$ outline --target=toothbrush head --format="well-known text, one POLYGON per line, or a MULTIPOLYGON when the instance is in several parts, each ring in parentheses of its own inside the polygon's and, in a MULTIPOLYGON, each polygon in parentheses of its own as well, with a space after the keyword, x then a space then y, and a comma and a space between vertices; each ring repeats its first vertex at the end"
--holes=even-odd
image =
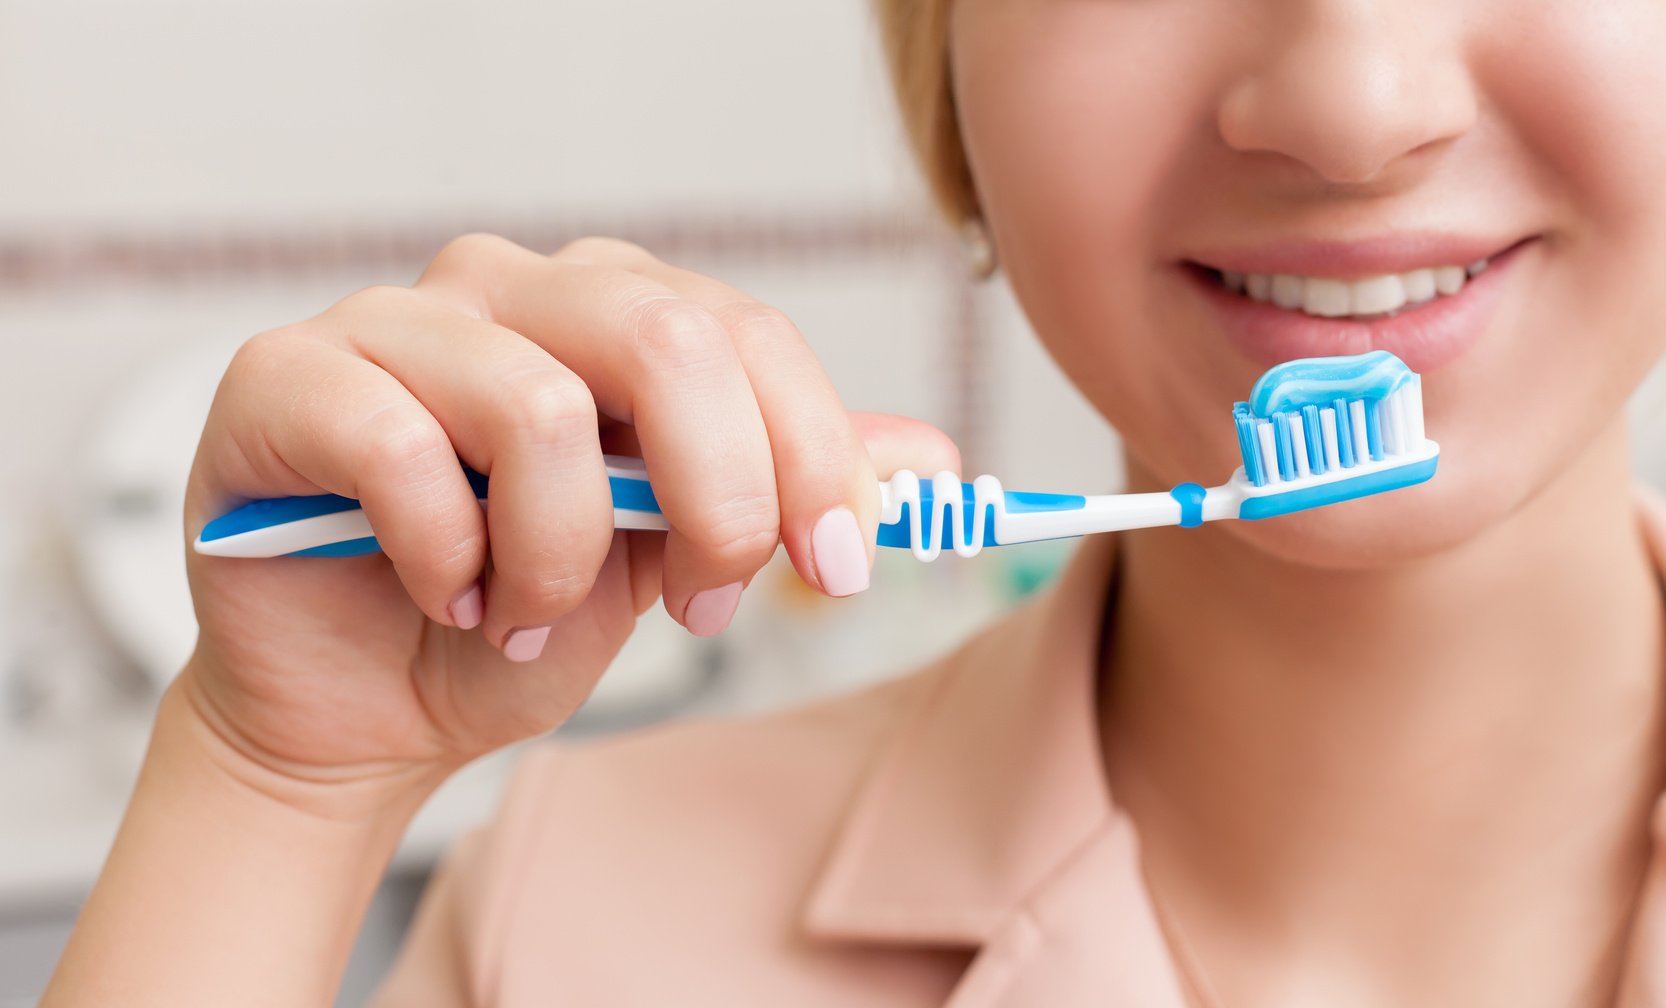
POLYGON ((1238 517, 1248 519, 1271 517, 1421 483, 1434 476, 1440 447, 1424 435, 1421 379, 1392 354, 1381 350, 1355 356, 1303 359, 1274 367, 1257 382, 1249 401, 1235 404, 1234 416, 1243 462, 1230 481, 1242 496, 1238 517))

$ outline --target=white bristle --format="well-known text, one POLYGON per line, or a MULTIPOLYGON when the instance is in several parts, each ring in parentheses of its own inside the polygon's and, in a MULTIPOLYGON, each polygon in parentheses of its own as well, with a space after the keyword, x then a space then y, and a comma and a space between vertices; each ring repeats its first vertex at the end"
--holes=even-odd
POLYGON ((1413 449, 1419 448, 1425 439, 1420 375, 1414 374, 1410 383, 1406 386, 1407 398, 1407 407, 1408 435, 1413 449))
POLYGON ((1395 455, 1402 451, 1400 433, 1397 420, 1397 392, 1381 401, 1379 405, 1379 418, 1384 455, 1395 455))
POLYGON ((1268 420, 1259 420, 1256 426, 1257 437, 1261 448, 1262 466, 1269 483, 1277 483, 1283 481, 1277 462, 1277 456, 1273 424, 1268 420))
POLYGON ((1308 455, 1304 423, 1303 418, 1298 414, 1291 414, 1289 418, 1289 427, 1292 443, 1292 452, 1296 474, 1298 478, 1307 478, 1311 473, 1308 455))
POLYGON ((1341 467, 1339 448, 1337 421, 1334 408, 1327 407, 1320 410, 1321 431, 1326 457, 1327 470, 1334 470, 1341 467))
POLYGON ((1407 389, 1403 388, 1396 392, 1391 401, 1391 413, 1396 443, 1396 452, 1403 453, 1412 451, 1415 446, 1411 441, 1407 416, 1409 407, 1407 389))
POLYGON ((1365 413, 1364 400, 1356 399, 1348 402, 1352 439, 1354 443, 1355 464, 1359 465, 1370 461, 1370 455, 1365 413))

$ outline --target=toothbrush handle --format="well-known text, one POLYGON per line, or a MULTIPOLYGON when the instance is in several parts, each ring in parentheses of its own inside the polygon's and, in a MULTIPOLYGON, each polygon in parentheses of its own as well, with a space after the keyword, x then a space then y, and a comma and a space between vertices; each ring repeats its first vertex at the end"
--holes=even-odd
MULTIPOLYGON (((920 560, 931 561, 945 548, 967 557, 986 547, 1157 525, 1185 524, 1186 512, 1175 492, 1094 496, 1004 491, 995 477, 986 475, 969 484, 945 472, 926 482, 905 469, 881 484, 882 514, 876 541, 879 546, 911 549, 920 560)), ((204 555, 250 558, 286 556, 355 556, 381 551, 359 501, 335 494, 255 500, 207 523, 192 547, 204 555)), ((617 529, 668 530, 641 458, 605 455, 617 529)), ((487 477, 467 467, 463 468, 479 501, 486 507, 487 477)))
MULTIPOLYGON (((357 500, 337 494, 255 500, 208 522, 193 545, 196 552, 207 555, 253 558, 285 556, 352 556, 380 552, 379 545, 357 500)), ((614 528, 662 530, 669 528, 650 487, 642 459, 606 454, 605 459, 614 505, 614 528)), ((479 502, 486 505, 487 477, 465 466, 464 471, 479 502)))
POLYGON ((877 543, 882 546, 912 549, 918 559, 930 562, 946 549, 971 557, 983 548, 1137 528, 1172 525, 1191 525, 1235 514, 1235 498, 1226 487, 1210 489, 1187 483, 1166 492, 1089 496, 1005 491, 994 476, 984 475, 968 485, 946 471, 925 482, 909 471, 900 471, 882 485, 882 520, 877 543))

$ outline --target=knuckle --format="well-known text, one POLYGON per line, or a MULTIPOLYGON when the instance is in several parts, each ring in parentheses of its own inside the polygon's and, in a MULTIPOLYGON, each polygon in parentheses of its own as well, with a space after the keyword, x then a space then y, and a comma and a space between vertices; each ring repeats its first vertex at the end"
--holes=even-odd
POLYGON ((721 563, 740 564, 767 559, 779 542, 780 528, 778 502, 772 493, 736 494, 725 498, 704 522, 689 531, 688 536, 694 543, 721 563))
POLYGON ((593 585, 593 577, 582 570, 557 563, 551 555, 543 554, 529 559, 531 563, 519 569, 495 568, 494 575, 518 605, 546 616, 558 615, 576 608, 586 599, 593 585))
POLYGON ((436 421, 420 406, 413 403, 390 405, 377 410, 363 421, 352 440, 358 446, 356 462, 357 470, 369 478, 393 483, 406 490, 418 490, 440 478, 446 465, 453 464, 455 456, 451 445, 436 421))
POLYGON ((564 372, 545 368, 519 373, 505 385, 500 403, 503 424, 514 434, 548 437, 552 433, 572 431, 590 432, 596 428, 596 406, 588 386, 564 372))
POLYGON ((734 301, 723 305, 713 313, 733 332, 751 334, 768 340, 799 339, 799 331, 796 325, 785 312, 771 305, 754 301, 734 301))
POLYGON ((634 334, 636 355, 646 366, 675 371, 684 371, 712 361, 728 344, 727 332, 716 316, 696 303, 673 296, 647 296, 634 301, 628 309, 628 331, 634 334))
POLYGON ((262 332, 244 341, 234 353, 226 369, 227 377, 234 380, 258 377, 266 373, 288 354, 293 338, 287 330, 275 329, 262 332))
POLYGON ((609 236, 589 235, 570 241, 553 254, 551 258, 577 264, 594 264, 613 263, 628 266, 636 266, 655 261, 655 257, 643 247, 630 241, 609 236))
POLYGON ((264 331, 244 341, 237 349, 228 363, 220 383, 222 389, 252 389, 271 390, 294 386, 298 375, 310 366, 305 358, 311 344, 317 343, 308 323, 297 323, 290 326, 264 331))
POLYGON ((432 259, 429 266, 429 272, 438 275, 472 275, 484 269, 487 265, 522 249, 507 238, 487 232, 470 232, 449 240, 432 259))
POLYGON ((408 288, 392 284, 377 284, 362 289, 345 297, 331 309, 331 313, 357 318, 367 316, 371 317, 386 315, 402 310, 410 304, 413 292, 408 288))

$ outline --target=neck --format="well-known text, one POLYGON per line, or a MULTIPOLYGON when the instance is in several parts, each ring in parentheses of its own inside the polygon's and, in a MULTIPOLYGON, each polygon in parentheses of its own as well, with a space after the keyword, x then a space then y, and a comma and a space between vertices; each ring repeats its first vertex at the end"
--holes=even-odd
MULTIPOLYGON (((1439 555, 1377 571, 1331 571, 1302 567, 1262 553, 1219 527, 1156 530, 1123 536, 1116 610, 1107 648, 1102 711, 1112 792, 1141 826, 1155 893, 1163 867, 1217 895, 1194 901, 1197 917, 1231 903, 1242 925, 1312 921, 1314 946, 1352 939, 1378 947, 1384 929, 1413 926, 1406 940, 1438 958, 1443 949, 1488 947, 1488 938, 1427 928, 1432 894, 1446 894, 1461 908, 1444 918, 1449 930, 1495 931, 1521 901, 1521 886, 1565 883, 1572 894, 1561 909, 1616 921, 1640 878, 1648 852, 1647 818, 1666 771, 1661 698, 1662 602, 1635 508, 1623 425, 1616 424, 1560 479, 1489 530, 1439 555)), ((1150 482, 1136 467, 1130 483, 1150 482)))

